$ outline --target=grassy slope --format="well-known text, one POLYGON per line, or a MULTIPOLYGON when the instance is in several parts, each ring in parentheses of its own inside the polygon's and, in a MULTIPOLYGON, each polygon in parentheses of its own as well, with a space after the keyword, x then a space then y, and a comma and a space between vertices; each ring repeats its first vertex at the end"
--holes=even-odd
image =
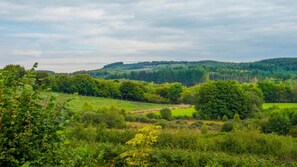
POLYGON ((66 94, 60 94, 59 92, 57 99, 58 103, 62 103, 66 101, 68 99, 72 97, 75 97, 73 101, 70 102, 71 109, 75 110, 76 111, 82 110, 84 104, 87 102, 92 105, 95 110, 96 110, 103 107, 109 107, 113 106, 117 108, 124 109, 127 111, 131 111, 144 110, 159 108, 164 108, 173 106, 174 105, 166 104, 155 104, 151 103, 137 102, 121 100, 112 99, 96 97, 82 96, 77 96, 66 94))
POLYGON ((282 109, 287 108, 297 108, 297 103, 267 103, 263 104, 263 109, 267 109, 271 107, 276 106, 282 109))
MULTIPOLYGON (((77 111, 82 110, 84 104, 87 102, 92 105, 95 110, 96 110, 103 107, 109 107, 113 106, 119 108, 124 109, 127 111, 135 111, 144 110, 157 109, 171 107, 175 105, 165 104, 155 104, 151 103, 137 102, 121 100, 112 99, 96 97, 80 96, 74 96, 76 97, 70 104, 72 109, 76 110, 77 111)), ((280 108, 292 108, 296 107, 297 109, 297 103, 267 103, 263 104, 263 110, 273 106, 277 106, 280 108)), ((192 116, 192 113, 196 111, 195 110, 194 108, 188 108, 184 109, 176 109, 172 110, 173 117, 174 116, 182 116, 186 115, 188 116, 192 116)), ((60 94, 59 92, 58 97, 58 102, 61 103, 72 97, 74 97, 73 95, 65 94, 60 94)))
MULTIPOLYGON (((282 109, 289 108, 297 108, 297 103, 267 103, 263 104, 263 109, 267 109, 271 107, 276 106, 282 109)), ((175 116, 192 116, 192 113, 196 111, 195 110, 193 106, 192 108, 182 109, 178 109, 172 110, 172 115, 175 116)))

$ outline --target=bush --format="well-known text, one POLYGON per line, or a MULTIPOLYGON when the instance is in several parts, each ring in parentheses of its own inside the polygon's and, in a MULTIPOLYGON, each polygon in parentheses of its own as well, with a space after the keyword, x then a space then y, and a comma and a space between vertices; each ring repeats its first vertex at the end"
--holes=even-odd
POLYGON ((263 119, 259 120, 258 124, 260 125, 261 129, 262 132, 265 133, 270 133, 271 132, 269 128, 269 123, 268 119, 263 119))
POLYGON ((297 126, 293 126, 295 127, 291 127, 289 131, 289 135, 293 137, 297 138, 297 126))
POLYGON ((161 126, 163 128, 167 128, 171 127, 170 123, 166 120, 160 120, 156 122, 155 125, 157 126, 161 126))
POLYGON ((125 120, 129 122, 136 122, 136 115, 129 114, 125 116, 125 120))
POLYGON ((67 108, 63 106, 59 110, 55 108, 55 101, 56 97, 49 95, 46 97, 42 97, 40 93, 33 88, 36 87, 35 80, 34 69, 38 66, 35 64, 33 69, 28 71, 23 75, 13 75, 19 72, 9 70, 10 69, 14 69, 12 64, 7 70, 0 70, 0 150, 0 166, 56 166, 61 165, 61 151, 64 147, 63 142, 64 139, 63 132, 66 121, 62 114, 67 114, 67 108))
POLYGON ((221 131, 224 132, 231 132, 234 128, 233 123, 229 122, 225 122, 222 127, 221 131))
POLYGON ((235 114, 233 118, 235 120, 233 121, 239 122, 241 120, 239 114, 235 114))
POLYGON ((98 114, 94 112, 85 112, 81 115, 80 120, 81 122, 91 124, 99 124, 101 120, 100 121, 100 117, 99 114, 98 114))
POLYGON ((191 124, 191 128, 200 128, 203 124, 203 122, 199 120, 200 121, 197 121, 191 124))
POLYGON ((192 117, 195 119, 202 119, 199 111, 195 111, 197 112, 192 113, 192 117))
MULTIPOLYGON (((225 153, 202 152, 198 151, 194 151, 190 152, 186 150, 168 149, 163 149, 161 150, 156 150, 150 154, 150 160, 149 158, 150 165, 148 166, 161 167, 167 166, 174 167, 184 166, 187 167, 210 166, 217 166, 232 167, 236 166, 240 167, 253 166, 279 166, 280 164, 272 160, 268 160, 264 158, 257 156, 235 155, 229 155, 225 153)), ((282 163, 286 166, 296 166, 295 162, 282 163)))
POLYGON ((150 123, 154 123, 158 121, 154 119, 149 119, 149 118, 143 115, 136 115, 136 122, 150 123))
POLYGON ((219 81, 215 82, 211 81, 206 83, 202 85, 200 90, 198 94, 198 101, 194 109, 201 111, 201 115, 209 116, 211 119, 215 119, 219 116, 227 115, 230 119, 236 113, 240 114, 242 118, 248 118, 251 114, 250 109, 253 104, 249 99, 246 92, 238 82, 234 81, 219 81))
POLYGON ((217 120, 222 120, 221 116, 219 116, 218 115, 217 120))
POLYGON ((281 112, 276 111, 278 112, 273 112, 270 116, 268 124, 268 128, 271 132, 275 132, 279 134, 284 135, 288 134, 289 130, 291 126, 290 121, 288 117, 288 116, 281 112))
POLYGON ((151 119, 160 119, 161 117, 162 116, 155 114, 157 113, 154 113, 150 112, 152 113, 147 113, 146 116, 147 117, 151 119))
POLYGON ((208 132, 208 128, 206 124, 203 124, 201 128, 201 133, 203 134, 207 134, 208 132))
POLYGON ((223 122, 228 121, 228 118, 225 114, 222 118, 222 121, 225 121, 223 122))
POLYGON ((88 124, 107 124, 105 125, 109 128, 121 128, 125 127, 125 117, 130 117, 126 115, 126 114, 125 110, 121 110, 113 107, 108 108, 105 107, 101 108, 98 111, 94 112, 90 112, 90 111, 82 113, 79 119, 80 121, 80 122, 88 124))
POLYGON ((187 125, 187 121, 183 120, 176 120, 175 123, 179 125, 187 125))
POLYGON ((164 110, 163 108, 160 112, 162 119, 171 120, 172 118, 172 113, 170 109, 166 108, 164 110))

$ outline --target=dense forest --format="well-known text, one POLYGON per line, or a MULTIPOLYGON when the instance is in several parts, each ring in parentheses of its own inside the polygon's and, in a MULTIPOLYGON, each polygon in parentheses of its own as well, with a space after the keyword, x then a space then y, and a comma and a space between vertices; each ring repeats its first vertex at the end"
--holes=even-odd
POLYGON ((143 62, 132 64, 125 64, 122 62, 115 63, 104 66, 102 69, 89 71, 79 71, 71 74, 71 75, 80 74, 87 74, 97 78, 99 77, 103 77, 107 79, 120 79, 122 78, 134 80, 139 80, 158 83, 175 82, 179 82, 187 86, 191 86, 209 80, 236 80, 241 83, 246 82, 255 82, 259 80, 261 81, 269 79, 273 79, 282 81, 292 79, 296 79, 297 75, 297 58, 277 58, 275 59, 270 59, 246 63, 234 63, 211 61, 188 62, 184 61, 179 62, 169 61, 168 62, 164 61, 143 62))

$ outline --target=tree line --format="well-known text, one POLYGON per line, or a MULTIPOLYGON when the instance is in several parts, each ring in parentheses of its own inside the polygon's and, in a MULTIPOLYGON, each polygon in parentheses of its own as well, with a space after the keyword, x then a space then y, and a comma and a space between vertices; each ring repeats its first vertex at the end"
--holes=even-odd
MULTIPOLYGON (((187 74, 196 76, 200 76, 200 80, 204 80, 204 83, 196 84, 193 86, 185 86, 179 82, 157 84, 150 82, 127 80, 110 79, 110 80, 99 78, 100 79, 94 78, 89 75, 77 74, 73 76, 64 74, 58 75, 50 75, 46 72, 36 72, 36 81, 39 88, 43 89, 50 88, 55 92, 70 93, 68 94, 76 93, 87 96, 93 96, 111 98, 127 100, 148 102, 157 103, 180 103, 195 104, 198 98, 198 94, 200 87, 206 83, 210 82, 202 69, 193 69, 190 74, 182 70, 178 72, 183 78, 188 78, 187 74)), ((297 83, 294 79, 286 82, 281 82, 277 80, 267 80, 254 83, 240 83, 244 87, 249 87, 247 85, 254 87, 262 94, 261 98, 266 102, 297 102, 297 83)), ((14 71, 12 74, 11 80, 16 80, 25 74, 25 69, 18 65, 8 65, 3 69, 14 71)), ((159 76, 161 78, 161 73, 156 72, 159 76)), ((169 70, 168 73, 175 72, 169 70)))
POLYGON ((235 80, 241 83, 248 82, 264 81, 268 79, 275 79, 283 81, 297 78, 297 58, 277 58, 275 59, 268 59, 255 62, 241 63, 222 62, 212 61, 204 61, 192 62, 182 61, 178 62, 170 61, 163 61, 143 62, 131 64, 124 64, 123 62, 113 63, 105 66, 101 69, 88 71, 81 71, 75 72, 69 75, 83 74, 87 74, 97 78, 102 77, 109 79, 125 79, 140 80, 150 82, 154 82, 159 84, 168 82, 170 83, 179 82, 187 86, 192 86, 198 83, 202 83, 206 80, 235 80))

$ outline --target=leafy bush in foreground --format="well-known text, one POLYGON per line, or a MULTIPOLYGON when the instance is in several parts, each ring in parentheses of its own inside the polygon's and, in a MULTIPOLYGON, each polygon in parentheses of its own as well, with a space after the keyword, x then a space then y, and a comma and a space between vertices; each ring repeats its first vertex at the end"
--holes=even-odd
MULTIPOLYGON (((35 83, 34 68, 19 78, 15 78, 12 80, 9 79, 16 76, 11 76, 14 72, 7 70, 0 71, 0 150, 0 166, 20 166, 24 165, 39 166, 55 166, 61 164, 62 160, 60 156, 60 150, 63 144, 63 129, 65 121, 61 114, 61 112, 55 109, 55 97, 51 96, 50 97, 42 98, 39 93, 33 89, 35 83)), ((36 65, 33 67, 37 67, 37 63, 36 65)))

